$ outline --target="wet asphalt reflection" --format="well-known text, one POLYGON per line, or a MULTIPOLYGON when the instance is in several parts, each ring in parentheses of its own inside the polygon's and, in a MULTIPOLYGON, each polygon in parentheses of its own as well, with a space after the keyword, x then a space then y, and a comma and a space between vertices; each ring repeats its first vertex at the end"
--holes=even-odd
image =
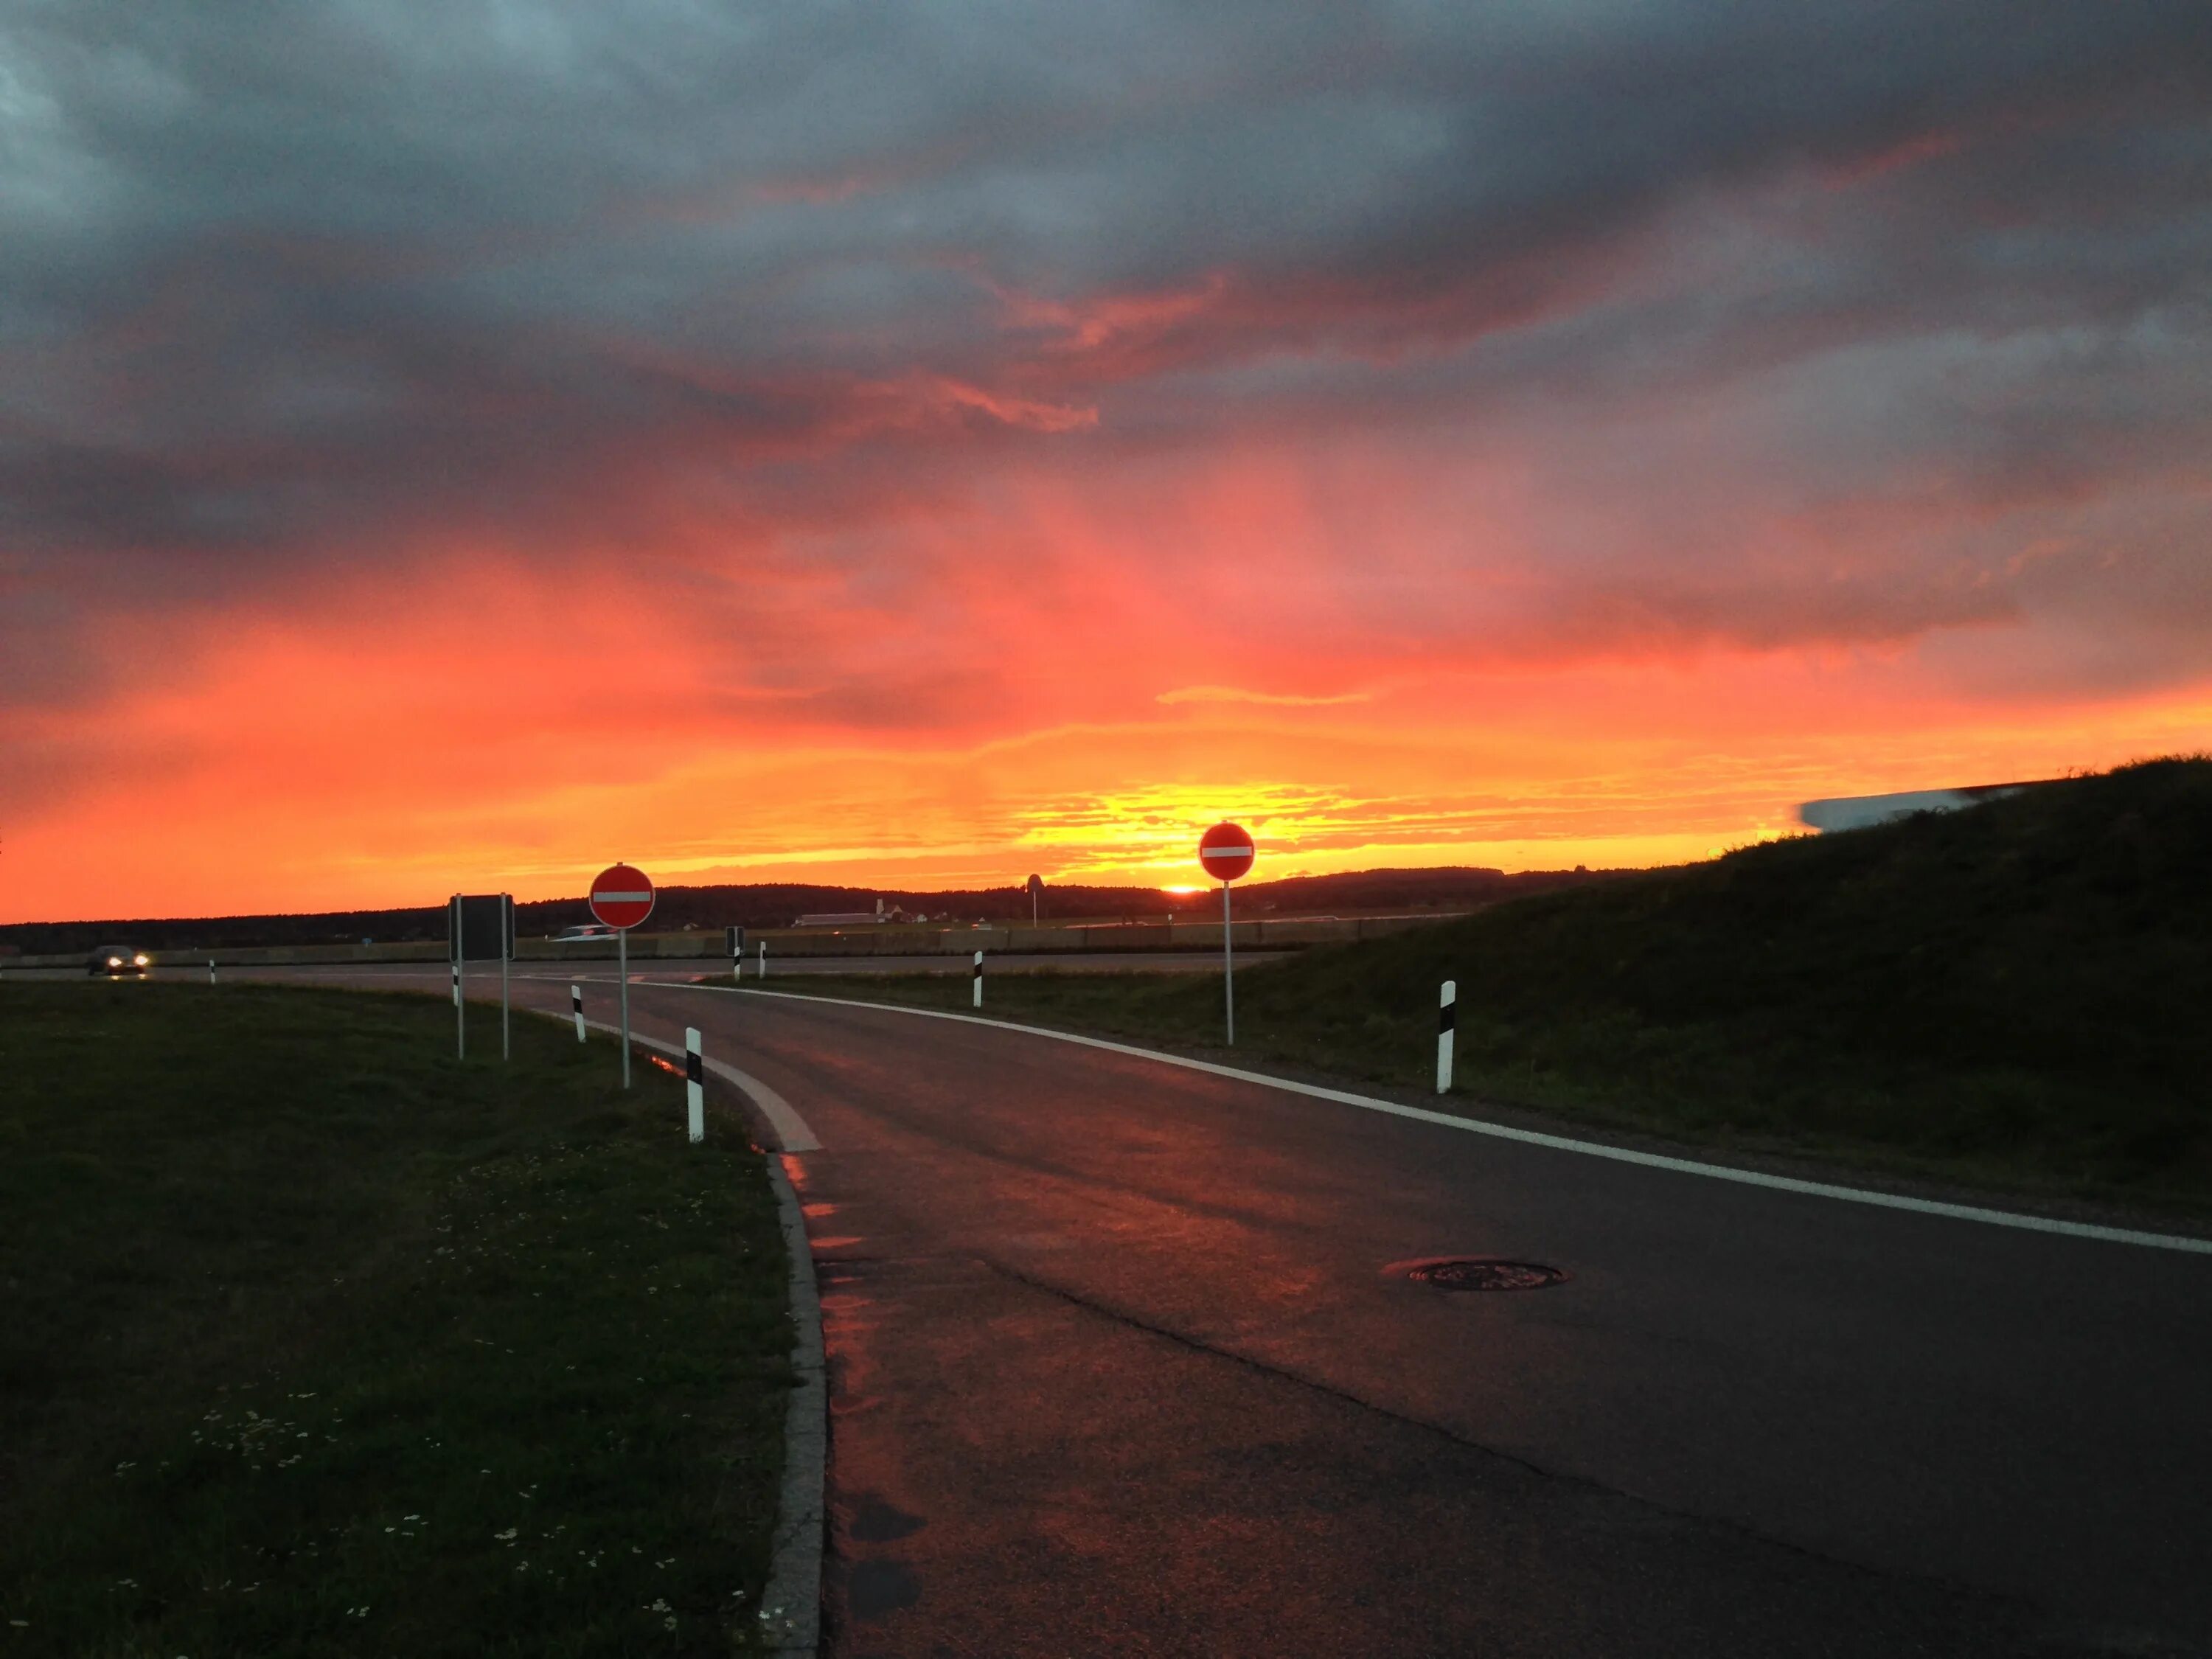
MULTIPOLYGON (((1943 1655, 2203 1652, 2212 1644, 2212 1573, 2205 1571, 2212 1437, 2201 1425, 2212 1364, 2212 1261, 1805 1198, 1521 1146, 1046 1040, 889 1012, 637 985, 639 1029, 661 1037, 697 1024, 716 1053, 783 1092, 823 1144, 788 1160, 817 1256, 832 1378, 830 1650, 836 1654, 1943 1655), (1401 1270, 1449 1255, 1563 1269, 1563 1280, 1501 1291, 1443 1291, 1401 1270)), ((566 981, 517 991, 565 1012, 566 981)))

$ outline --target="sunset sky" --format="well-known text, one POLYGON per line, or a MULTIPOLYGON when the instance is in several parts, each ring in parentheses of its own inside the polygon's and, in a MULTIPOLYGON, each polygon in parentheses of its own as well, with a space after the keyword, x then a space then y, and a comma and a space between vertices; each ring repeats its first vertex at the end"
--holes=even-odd
POLYGON ((459 888, 559 896, 618 857, 666 882, 819 879, 915 888, 1046 879, 1194 882, 1197 831, 1225 814, 1255 831, 1261 877, 1389 865, 1613 866, 1682 860, 1795 829, 1807 798, 2035 777, 2212 744, 2212 32, 2203 0, 1242 4, 253 4, 25 0, 0 11, 0 921, 432 903, 459 888))

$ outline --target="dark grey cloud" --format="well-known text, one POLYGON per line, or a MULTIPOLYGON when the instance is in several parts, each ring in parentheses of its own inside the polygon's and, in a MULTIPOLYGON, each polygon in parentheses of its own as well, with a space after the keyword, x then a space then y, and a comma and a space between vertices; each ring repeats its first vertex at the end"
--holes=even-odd
POLYGON ((2161 480, 2195 465, 2212 417, 2212 40, 2200 0, 1769 3, 943 5, 276 5, 18 3, 0 26, 0 698, 57 694, 56 641, 115 611, 191 610, 463 531, 560 557, 579 544, 649 545, 656 522, 714 501, 739 562, 787 525, 823 534, 1048 453, 1097 465, 1276 427, 1297 435, 1383 427, 1550 447, 1560 497, 1579 489, 1615 515, 1609 534, 1562 530, 1545 548, 1560 617, 1631 617, 1761 642, 1849 621, 1881 637, 2070 599, 1960 590, 1960 568, 2002 571, 1988 523, 2121 496, 2158 571, 2194 545, 2160 516, 2161 480), (1842 588, 1749 550, 1763 523, 1790 511, 1875 517, 1905 502, 1942 519, 1842 588), (1711 441, 1686 443, 1668 406, 1697 408, 1711 441))

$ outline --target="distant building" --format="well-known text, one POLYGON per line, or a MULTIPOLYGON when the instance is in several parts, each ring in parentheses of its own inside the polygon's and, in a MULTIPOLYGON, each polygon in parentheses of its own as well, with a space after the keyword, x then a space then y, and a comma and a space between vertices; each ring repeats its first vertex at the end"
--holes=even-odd
POLYGON ((1797 810, 1801 821, 1815 830, 1831 832, 1870 826, 1924 811, 1949 811, 2035 788, 2052 781, 2042 780, 1996 785, 1962 787, 1851 798, 1832 798, 1803 803, 1797 810))
POLYGON ((884 923, 902 923, 912 920, 903 909, 895 906, 888 907, 879 898, 872 912, 865 911, 811 913, 799 916, 793 925, 798 928, 872 926, 884 923))

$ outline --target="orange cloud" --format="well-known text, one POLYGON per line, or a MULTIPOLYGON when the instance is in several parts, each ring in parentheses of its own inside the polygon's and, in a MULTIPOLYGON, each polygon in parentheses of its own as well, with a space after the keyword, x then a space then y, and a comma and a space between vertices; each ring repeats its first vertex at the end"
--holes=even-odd
MULTIPOLYGON (((822 655, 816 680, 794 677, 788 643, 768 656, 785 684, 763 686, 747 673, 744 629, 697 629, 690 598, 606 568, 570 572, 556 585, 501 557, 459 561, 450 550, 434 585, 334 592, 327 610, 239 627, 183 676, 149 667, 93 709, 45 715, 48 736, 88 762, 72 792, 17 820, 5 844, 5 916, 171 914, 431 902, 458 887, 506 887, 528 898, 565 895, 611 857, 629 858, 665 881, 818 879, 910 888, 1018 880, 1033 868, 1054 880, 1188 883, 1197 830, 1225 815, 1255 830, 1266 875, 1448 862, 1522 868, 1670 862, 1795 829, 1794 804, 1815 796, 2051 773, 2203 744, 2212 730, 2212 681, 2146 697, 2023 708, 1950 692, 1921 655, 1717 651, 1666 665, 1621 660, 1421 667, 1353 700, 1335 693, 1212 696, 1220 687, 1156 688, 1215 640, 1166 629, 1154 647, 1117 655, 1131 600, 1104 588, 1097 617, 988 608, 989 652, 965 630, 941 654, 885 611, 880 641, 835 618, 796 647, 822 655), (875 712, 860 725, 807 711, 860 673, 878 651, 933 674, 949 653, 999 659, 947 717, 903 731, 875 712)), ((1277 656, 1266 683, 1293 685, 1334 665, 1277 656)))

